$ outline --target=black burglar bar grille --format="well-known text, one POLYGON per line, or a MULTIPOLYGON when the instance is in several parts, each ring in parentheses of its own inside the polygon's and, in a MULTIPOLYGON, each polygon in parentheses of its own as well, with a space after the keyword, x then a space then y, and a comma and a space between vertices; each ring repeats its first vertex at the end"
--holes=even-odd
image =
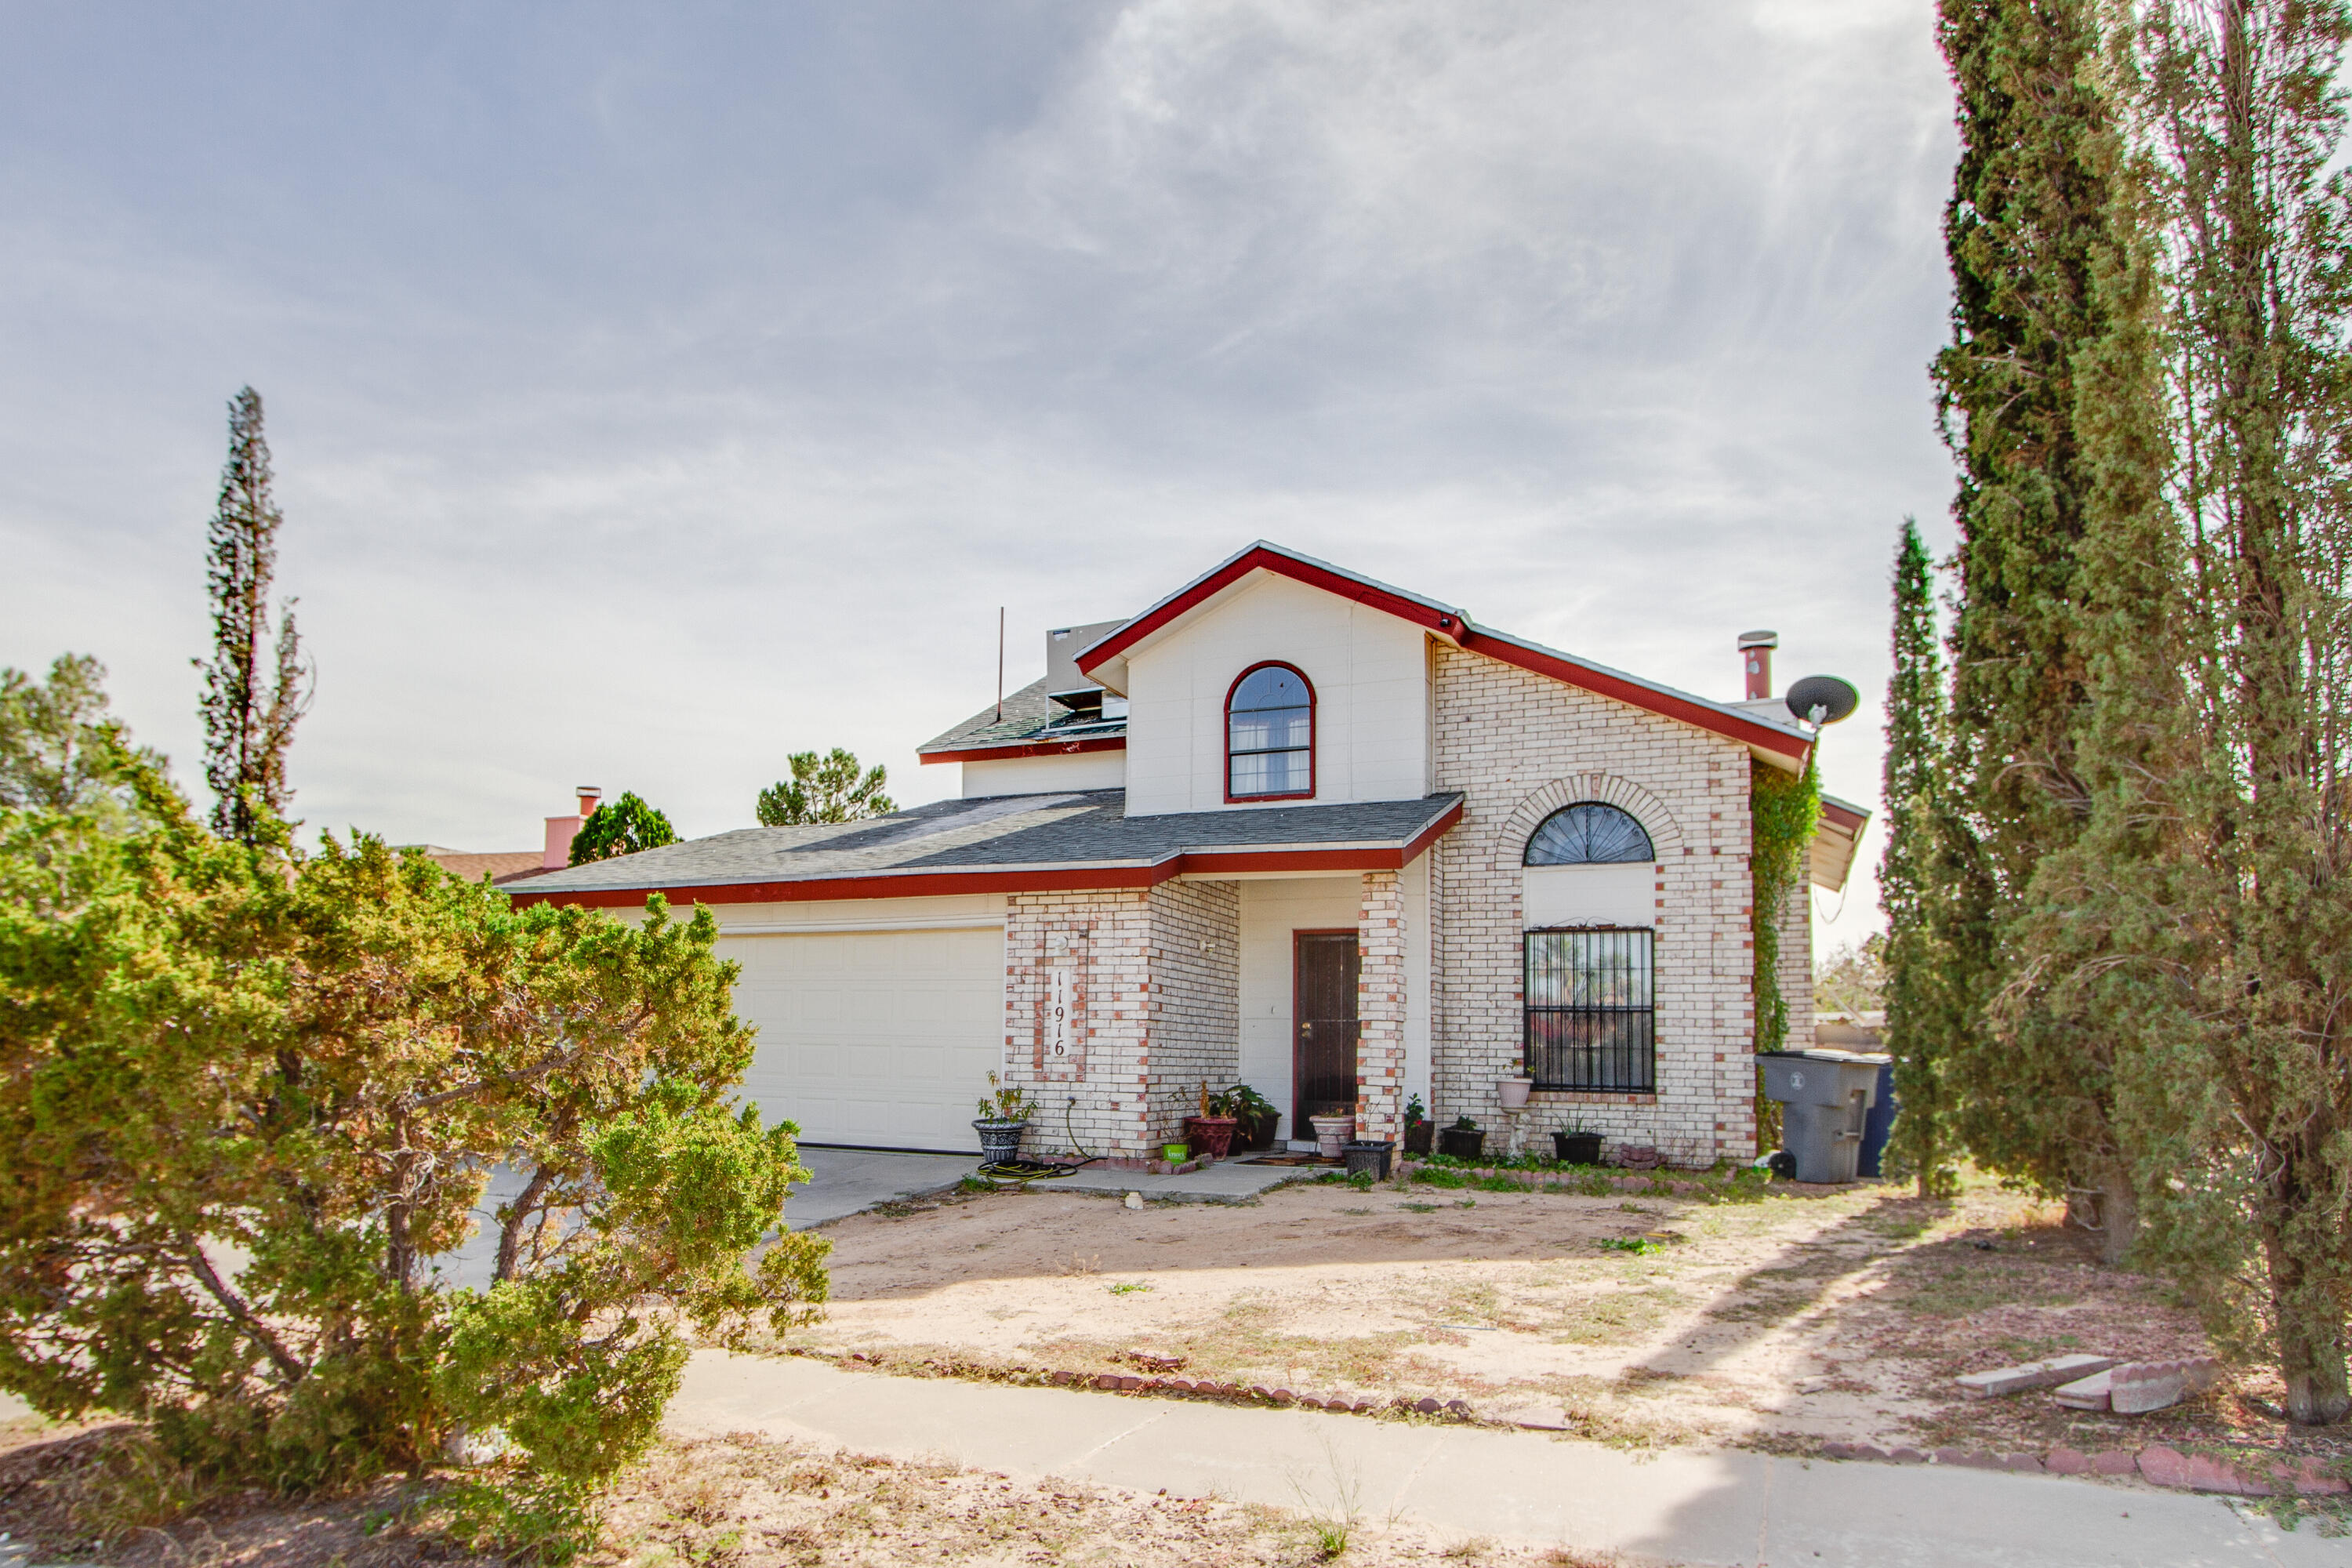
POLYGON ((1538 1089, 1652 1093, 1655 1087, 1652 931, 1611 929, 1527 932, 1525 1064, 1538 1089))

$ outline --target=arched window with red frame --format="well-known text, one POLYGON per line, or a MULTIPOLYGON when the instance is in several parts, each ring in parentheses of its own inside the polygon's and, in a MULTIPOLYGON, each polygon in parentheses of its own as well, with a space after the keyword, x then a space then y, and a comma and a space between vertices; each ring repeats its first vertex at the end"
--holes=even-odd
POLYGON ((1226 704, 1226 798, 1229 802, 1311 798, 1315 791, 1315 693, 1305 674, 1286 664, 1266 661, 1244 670, 1230 688, 1226 704))

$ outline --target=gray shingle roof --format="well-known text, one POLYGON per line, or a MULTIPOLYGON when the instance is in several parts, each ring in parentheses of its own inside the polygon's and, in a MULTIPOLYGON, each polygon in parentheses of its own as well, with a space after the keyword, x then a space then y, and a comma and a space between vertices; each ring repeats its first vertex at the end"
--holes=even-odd
POLYGON ((999 721, 994 704, 918 747, 918 753, 1049 743, 1058 741, 1116 738, 1123 739, 1127 729, 1124 720, 1102 721, 1074 713, 1050 699, 1048 691, 1052 682, 1049 676, 1004 697, 1003 720, 999 721))
POLYGON ((938 802, 890 816, 850 824, 743 829, 544 874, 517 890, 536 895, 825 879, 893 873, 1024 868, 1150 866, 1174 856, 1202 851, 1384 848, 1403 845, 1445 816, 1463 797, 1452 793, 1403 801, 1276 807, 1125 817, 1123 791, 1097 791, 938 802))

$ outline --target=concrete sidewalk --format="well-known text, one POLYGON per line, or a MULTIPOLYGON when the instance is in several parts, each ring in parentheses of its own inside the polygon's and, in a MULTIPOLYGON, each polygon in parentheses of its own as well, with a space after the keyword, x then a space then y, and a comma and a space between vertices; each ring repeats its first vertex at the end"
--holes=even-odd
POLYGON ((1244 1159, 1220 1161, 1202 1169, 1181 1174, 1157 1175, 1149 1172, 1097 1165, 1082 1167, 1069 1175, 1024 1184, 1037 1192, 1073 1191, 1114 1194, 1138 1191, 1147 1198, 1182 1201, 1231 1201, 1253 1197, 1275 1187, 1320 1174, 1320 1168, 1251 1164, 1244 1159))
MULTIPOLYGON (((977 1156, 866 1150, 803 1144, 799 1155, 814 1179, 793 1189, 786 1213, 792 1229, 808 1229, 893 1201, 902 1201, 950 1189, 980 1168, 977 1156)), ((1265 1166, 1228 1160, 1184 1175, 1154 1175, 1147 1172, 1088 1165, 1066 1176, 1020 1184, 1038 1192, 1069 1191, 1118 1195, 1133 1190, 1153 1199, 1232 1201, 1254 1196, 1278 1185, 1318 1173, 1312 1168, 1265 1166)))
POLYGON ((2292 1534, 2215 1499, 1974 1469, 1801 1461, 1742 1453, 1638 1455, 1525 1433, 1378 1421, 1344 1415, 851 1373, 800 1358, 762 1358, 697 1352, 667 1417, 671 1430, 690 1436, 749 1430, 900 1458, 929 1457, 1027 1478, 1050 1474, 1129 1488, 1328 1511, 1353 1505, 1366 1520, 1408 1515, 1462 1536, 1504 1536, 1675 1563, 1856 1568, 2204 1568, 2344 1564, 2352 1552, 2307 1524, 2292 1534))

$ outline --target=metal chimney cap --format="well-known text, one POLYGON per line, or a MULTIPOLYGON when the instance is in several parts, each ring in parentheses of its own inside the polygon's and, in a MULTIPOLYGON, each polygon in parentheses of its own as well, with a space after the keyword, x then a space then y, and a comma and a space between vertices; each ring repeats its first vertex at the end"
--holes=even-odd
POLYGON ((1738 640, 1738 648, 1744 649, 1756 647, 1777 647, 1779 641, 1778 632, 1771 630, 1753 630, 1739 634, 1738 640))

